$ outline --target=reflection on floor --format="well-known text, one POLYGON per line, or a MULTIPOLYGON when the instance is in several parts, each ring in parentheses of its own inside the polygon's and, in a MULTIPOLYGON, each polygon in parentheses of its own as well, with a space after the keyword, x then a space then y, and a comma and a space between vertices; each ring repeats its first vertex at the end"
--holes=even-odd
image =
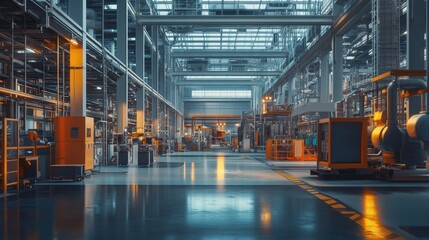
MULTIPOLYGON (((67 183, 40 183, 32 190, 18 195, 1 198, 0 239, 362 239, 377 236, 374 232, 381 231, 381 224, 390 231, 385 236, 390 238, 400 236, 407 238, 418 237, 427 238, 429 192, 429 188, 411 186, 395 188, 367 187, 348 181, 349 187, 331 187, 329 182, 317 187, 309 186, 313 192, 320 192, 346 205, 361 215, 366 217, 359 224, 344 213, 335 209, 297 183, 289 181, 270 169, 273 165, 257 159, 264 157, 260 154, 216 153, 193 153, 176 154, 159 158, 160 166, 148 168, 135 168, 102 167, 93 176, 81 182, 67 183), (407 220, 411 214, 414 218, 407 220)), ((306 170, 283 170, 302 179, 307 179, 306 170)), ((316 179, 308 179, 317 183, 316 179)))

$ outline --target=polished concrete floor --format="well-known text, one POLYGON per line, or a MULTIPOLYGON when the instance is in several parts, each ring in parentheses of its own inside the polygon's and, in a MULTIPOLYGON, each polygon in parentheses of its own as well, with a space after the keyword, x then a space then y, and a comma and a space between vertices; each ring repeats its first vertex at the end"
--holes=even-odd
POLYGON ((0 239, 397 239, 429 239, 429 185, 425 183, 410 183, 404 184, 369 181, 322 181, 310 176, 308 171, 315 163, 275 163, 263 161, 263 154, 188 152, 158 158, 159 165, 149 168, 125 167, 102 167, 92 176, 80 182, 40 182, 33 189, 20 194, 0 198, 0 239))

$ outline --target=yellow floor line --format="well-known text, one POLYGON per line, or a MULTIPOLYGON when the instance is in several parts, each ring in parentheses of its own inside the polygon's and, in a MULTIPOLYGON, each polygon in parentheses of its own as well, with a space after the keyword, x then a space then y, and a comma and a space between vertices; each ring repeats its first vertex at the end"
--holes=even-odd
POLYGON ((334 204, 336 205, 331 205, 332 208, 338 209, 342 209, 346 208, 344 205, 340 204, 334 204))
POLYGON ((341 213, 347 215, 356 214, 356 212, 354 211, 340 211, 341 213))
POLYGON ((336 201, 332 199, 324 202, 330 205, 335 204, 333 203, 337 203, 337 201, 336 201))
POLYGON ((297 178, 287 173, 282 170, 273 170, 278 174, 293 183, 300 187, 304 190, 318 198, 331 207, 339 212, 344 215, 352 215, 347 218, 353 221, 364 229, 364 234, 365 238, 372 239, 381 239, 400 240, 404 239, 376 222, 366 217, 365 217, 346 206, 337 202, 337 200, 331 198, 314 190, 311 186, 297 178))

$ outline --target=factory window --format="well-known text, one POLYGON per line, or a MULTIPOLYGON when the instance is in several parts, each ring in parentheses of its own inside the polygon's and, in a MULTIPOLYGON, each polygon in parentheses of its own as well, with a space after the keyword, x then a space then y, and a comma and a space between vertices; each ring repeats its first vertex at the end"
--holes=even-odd
POLYGON ((249 90, 193 90, 192 93, 192 98, 250 98, 251 96, 251 91, 249 90))

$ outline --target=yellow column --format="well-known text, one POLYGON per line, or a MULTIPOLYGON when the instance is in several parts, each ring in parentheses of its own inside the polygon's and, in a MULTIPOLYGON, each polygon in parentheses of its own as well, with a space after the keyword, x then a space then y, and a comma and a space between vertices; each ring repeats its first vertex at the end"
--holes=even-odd
POLYGON ((82 45, 70 43, 70 116, 86 116, 86 69, 85 65, 86 61, 85 44, 82 45))

